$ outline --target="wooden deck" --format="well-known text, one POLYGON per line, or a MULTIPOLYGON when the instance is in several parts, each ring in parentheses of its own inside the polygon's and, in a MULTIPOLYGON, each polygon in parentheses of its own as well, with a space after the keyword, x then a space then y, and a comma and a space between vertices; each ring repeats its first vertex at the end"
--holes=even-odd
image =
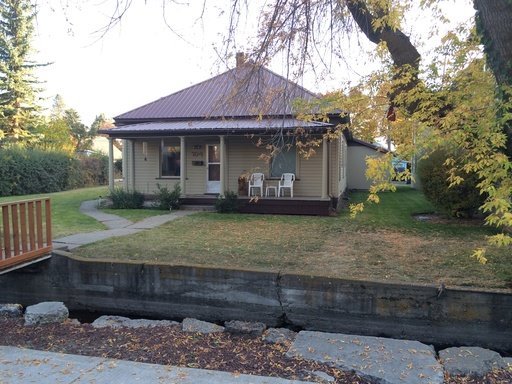
POLYGON ((51 213, 50 198, 44 198, 34 200, 16 201, 0 204, 1 217, 0 222, 0 270, 11 269, 16 266, 32 262, 37 259, 44 258, 52 251, 51 213))
MULTIPOLYGON (((328 216, 336 206, 336 199, 326 199, 307 197, 296 197, 292 198, 286 197, 266 197, 250 198, 246 196, 238 196, 239 208, 239 212, 244 213, 269 214, 288 215, 305 215, 328 216)), ((190 195, 181 199, 182 205, 214 205, 217 195, 190 195)))

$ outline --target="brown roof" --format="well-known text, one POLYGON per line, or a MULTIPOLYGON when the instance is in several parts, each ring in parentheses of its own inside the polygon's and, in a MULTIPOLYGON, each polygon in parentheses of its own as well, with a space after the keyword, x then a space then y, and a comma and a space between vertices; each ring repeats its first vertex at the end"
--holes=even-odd
POLYGON ((129 137, 170 135, 187 134, 187 135, 211 133, 211 134, 250 133, 264 133, 273 130, 282 129, 286 131, 300 127, 312 130, 318 130, 322 131, 333 125, 321 122, 306 122, 291 118, 257 119, 251 119, 209 119, 178 121, 171 121, 149 122, 124 125, 108 131, 108 134, 112 137, 129 137))
POLYGON ((243 118, 261 116, 293 116, 293 100, 300 98, 305 99, 316 98, 315 94, 264 67, 246 63, 224 73, 192 86, 115 117, 116 124, 120 125, 146 121, 167 120, 180 120, 216 118, 243 118))

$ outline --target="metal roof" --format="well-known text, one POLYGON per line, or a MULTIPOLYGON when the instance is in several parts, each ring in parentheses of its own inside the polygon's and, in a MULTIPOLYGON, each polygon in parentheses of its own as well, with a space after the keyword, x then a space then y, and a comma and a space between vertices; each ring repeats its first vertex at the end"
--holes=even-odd
POLYGON ((206 118, 244 117, 265 116, 290 116, 294 114, 292 101, 299 98, 309 100, 318 96, 295 83, 263 67, 250 63, 246 63, 212 78, 115 117, 116 125, 129 124, 150 119, 155 120, 184 120, 206 118))
POLYGON ((107 134, 112 137, 137 136, 143 136, 147 135, 151 136, 183 134, 191 135, 198 134, 213 134, 226 133, 239 134, 255 132, 263 132, 269 130, 274 131, 280 129, 287 130, 297 128, 319 129, 323 130, 334 125, 331 124, 319 122, 306 122, 291 118, 276 118, 272 119, 235 119, 227 120, 223 119, 211 120, 167 121, 169 122, 152 122, 126 125, 106 130, 101 130, 100 133, 107 134))

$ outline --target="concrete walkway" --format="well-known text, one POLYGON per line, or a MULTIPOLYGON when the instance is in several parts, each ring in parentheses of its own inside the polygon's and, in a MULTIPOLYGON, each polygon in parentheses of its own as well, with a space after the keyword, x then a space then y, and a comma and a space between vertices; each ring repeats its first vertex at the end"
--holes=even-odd
POLYGON ((207 384, 301 384, 306 382, 274 378, 207 370, 158 365, 119 360, 64 354, 11 347, 0 346, 0 383, 5 384, 33 383, 44 384, 52 384, 56 383, 67 384, 91 383, 100 384, 154 383, 207 384))
POLYGON ((80 207, 81 212, 103 223, 109 229, 100 231, 76 234, 53 240, 54 249, 66 249, 71 250, 80 246, 113 237, 130 235, 144 230, 151 229, 181 217, 189 215, 198 211, 186 210, 179 210, 166 214, 149 217, 139 222, 135 223, 116 215, 105 213, 97 209, 98 200, 89 201, 83 202, 80 207))

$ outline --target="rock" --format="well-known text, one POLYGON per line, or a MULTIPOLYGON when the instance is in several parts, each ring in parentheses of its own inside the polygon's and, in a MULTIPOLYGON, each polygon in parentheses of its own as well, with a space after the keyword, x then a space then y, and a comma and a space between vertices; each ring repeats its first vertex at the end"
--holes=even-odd
POLYGON ((160 326, 167 326, 178 325, 179 323, 173 321, 163 320, 132 319, 125 317, 119 316, 115 316, 105 315, 96 319, 91 325, 95 328, 101 328, 108 327, 117 328, 121 327, 134 328, 150 328, 160 326))
POLYGON ((320 371, 314 371, 309 373, 318 380, 318 382, 322 384, 335 383, 336 381, 337 380, 333 377, 329 375, 324 372, 320 371))
POLYGON ((43 302, 38 304, 27 307, 25 313, 25 325, 31 325, 53 323, 60 323, 66 320, 69 316, 69 312, 67 308, 63 302, 43 302))
POLYGON ((512 371, 512 358, 503 358, 503 360, 506 365, 506 367, 512 371))
POLYGON ((74 319, 68 318, 65 322, 70 325, 76 326, 80 326, 81 324, 81 323, 78 319, 74 319))
POLYGON ((19 304, 0 304, 0 316, 7 317, 18 317, 22 315, 23 311, 23 307, 19 304))
POLYGON ((306 331, 300 331, 287 353, 287 357, 299 357, 305 359, 329 364, 343 370, 353 371, 359 375, 380 383, 391 384, 442 384, 444 380, 443 369, 437 360, 433 347, 416 341, 391 339, 374 337, 306 331))
POLYGON ((228 321, 224 323, 225 328, 227 332, 235 334, 245 334, 253 336, 261 336, 266 328, 266 324, 259 322, 249 322, 234 320, 228 321))
POLYGON ((216 324, 211 323, 190 318, 185 318, 182 323, 182 330, 185 332, 191 332, 207 334, 210 333, 215 333, 224 332, 225 328, 216 324))
POLYGON ((286 328, 268 328, 263 334, 262 338, 265 342, 273 344, 288 345, 292 343, 296 337, 297 333, 286 328))
POLYGON ((455 375, 476 376, 480 377, 495 369, 505 368, 506 364, 502 357, 497 352, 479 347, 454 347, 439 351, 439 357, 444 366, 445 371, 451 375, 455 375))

